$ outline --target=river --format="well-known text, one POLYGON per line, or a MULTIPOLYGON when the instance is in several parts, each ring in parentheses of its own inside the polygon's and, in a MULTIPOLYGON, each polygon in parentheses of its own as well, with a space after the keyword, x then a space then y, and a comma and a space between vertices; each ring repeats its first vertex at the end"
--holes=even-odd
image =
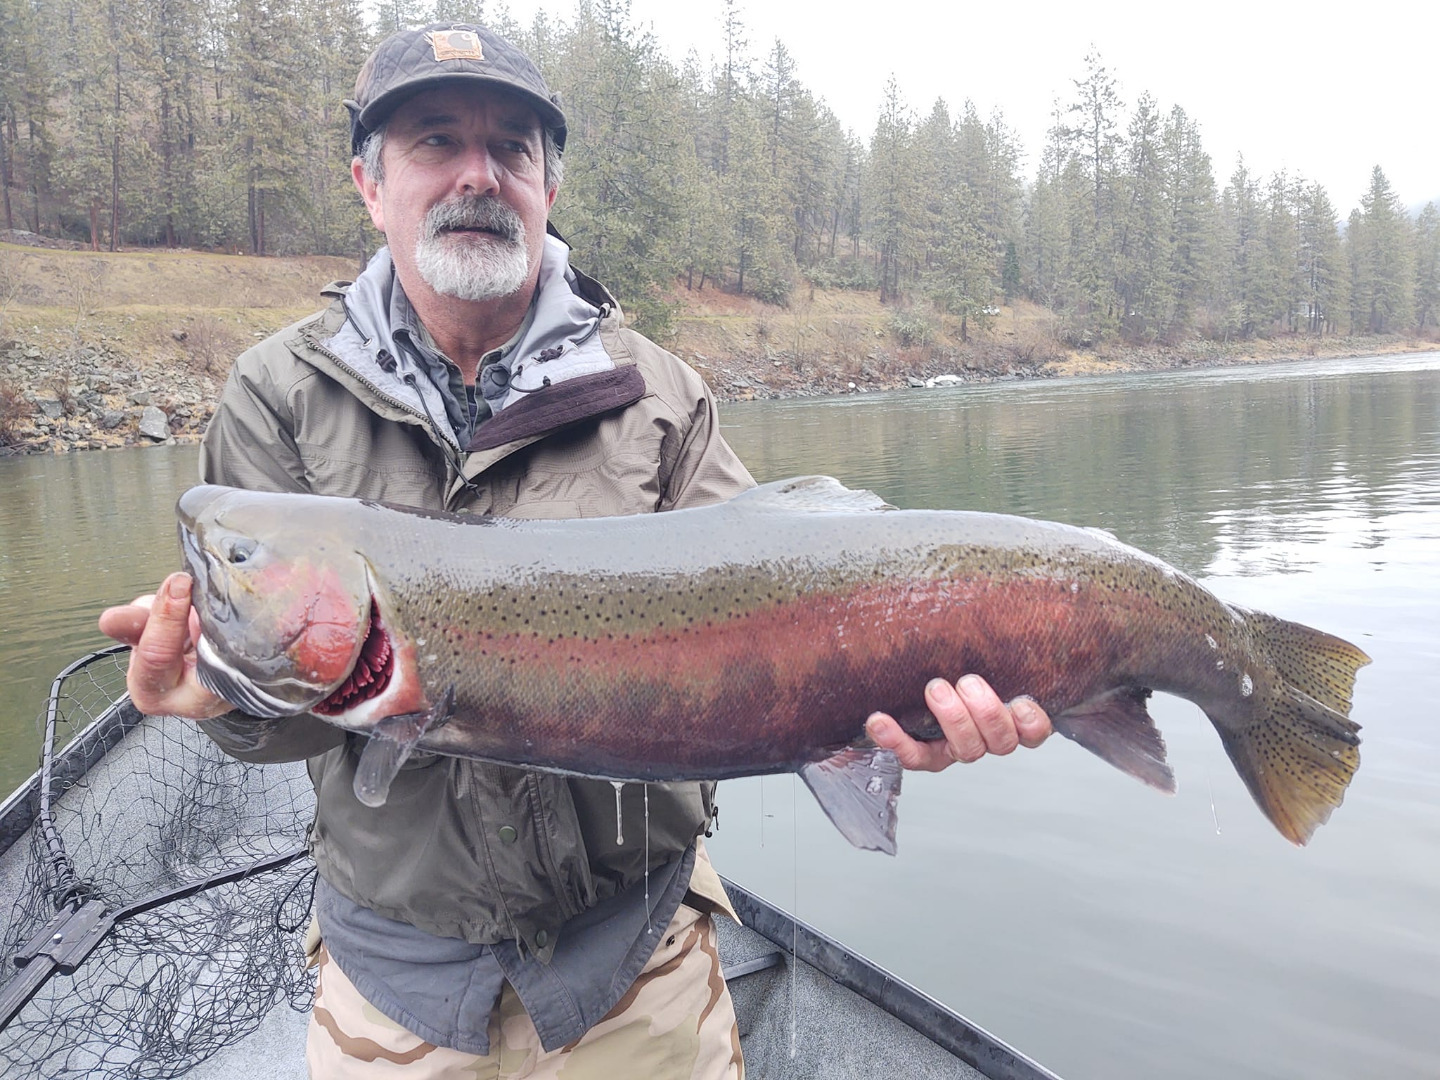
MULTIPOLYGON (((1361 767, 1344 804, 1305 850, 1288 846, 1255 809, 1202 713, 1163 694, 1152 705, 1181 788, 1164 798, 1066 742, 905 782, 896 859, 853 851, 830 826, 802 786, 787 776, 725 783, 712 855, 723 871, 875 959, 1072 1080, 1186 1077, 1429 1078, 1440 1073, 1440 720, 1440 353, 726 406, 724 432, 760 480, 818 471, 876 490, 898 506, 985 509, 1102 527, 1194 574, 1225 599, 1314 625, 1357 642, 1375 661, 1359 674, 1353 714, 1365 727, 1361 767)), ((54 670, 100 640, 92 625, 96 608, 145 590, 177 563, 169 506, 194 475, 194 448, 158 449, 0 461, 0 734, 0 787, 8 789, 34 767, 36 718, 54 670)))

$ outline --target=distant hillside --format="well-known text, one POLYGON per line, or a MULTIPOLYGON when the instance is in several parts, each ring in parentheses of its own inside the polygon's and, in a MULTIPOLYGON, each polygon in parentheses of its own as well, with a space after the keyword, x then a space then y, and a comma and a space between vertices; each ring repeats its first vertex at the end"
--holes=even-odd
MULTIPOLYGON (((56 451, 195 439, 203 431, 233 357, 257 340, 321 307, 321 286, 356 274, 354 261, 328 257, 261 258, 174 250, 126 251, 114 254, 0 242, 0 452, 56 451)), ((802 282, 793 287, 788 307, 716 290, 691 291, 678 284, 666 298, 674 313, 661 342, 694 367, 723 399, 864 392, 913 386, 940 375, 962 382, 1219 364, 1256 359, 1378 352, 1426 345, 1400 337, 1335 338, 1285 337, 1228 344, 1198 340, 1170 346, 1067 349, 1060 346, 1053 314, 1023 301, 965 325, 924 308, 881 304, 875 292, 813 288, 802 282)))

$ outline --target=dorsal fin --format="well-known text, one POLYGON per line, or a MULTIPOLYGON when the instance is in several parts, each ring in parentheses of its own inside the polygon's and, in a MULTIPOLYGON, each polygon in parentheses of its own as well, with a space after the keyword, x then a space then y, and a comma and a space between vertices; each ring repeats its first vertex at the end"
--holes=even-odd
POLYGON ((791 512, 848 512, 892 510, 896 509, 871 491, 849 489, 832 477, 817 475, 796 477, 764 484, 743 493, 732 500, 732 505, 759 511, 785 510, 791 512))

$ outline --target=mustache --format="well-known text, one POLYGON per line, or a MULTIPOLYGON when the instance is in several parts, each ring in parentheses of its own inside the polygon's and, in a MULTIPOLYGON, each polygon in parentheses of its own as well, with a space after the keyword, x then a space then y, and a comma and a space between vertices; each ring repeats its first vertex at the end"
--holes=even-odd
POLYGON ((434 205, 427 213, 424 224, 425 239, 434 241, 442 232, 461 229, 479 229, 494 233, 510 242, 522 241, 525 234, 524 224, 517 212, 493 196, 459 196, 434 205))

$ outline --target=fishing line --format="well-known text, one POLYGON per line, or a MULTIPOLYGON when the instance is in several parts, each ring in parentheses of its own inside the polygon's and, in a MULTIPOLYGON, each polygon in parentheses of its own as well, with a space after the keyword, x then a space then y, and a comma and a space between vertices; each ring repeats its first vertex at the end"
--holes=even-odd
POLYGON ((791 1003, 790 1044, 789 1054, 792 1061, 796 1056, 797 1002, 798 983, 797 978, 798 943, 798 807, 796 794, 798 783, 797 775, 792 772, 792 906, 791 910, 792 922, 792 956, 790 968, 791 982, 790 1005, 791 1003))
POLYGON ((649 815, 648 782, 643 785, 644 803, 644 858, 645 904, 647 912, 647 919, 650 919, 650 932, 653 936, 655 930, 650 905, 649 871, 650 849, 650 830, 649 815))
POLYGON ((624 841, 623 832, 622 805, 622 792, 625 782, 617 781, 611 781, 615 794, 616 820, 616 846, 623 846, 624 841))
POLYGON ((1221 835, 1221 829, 1218 818, 1208 766, 1208 762, 1204 762, 1204 768, 1212 815, 1216 835, 1221 835))

